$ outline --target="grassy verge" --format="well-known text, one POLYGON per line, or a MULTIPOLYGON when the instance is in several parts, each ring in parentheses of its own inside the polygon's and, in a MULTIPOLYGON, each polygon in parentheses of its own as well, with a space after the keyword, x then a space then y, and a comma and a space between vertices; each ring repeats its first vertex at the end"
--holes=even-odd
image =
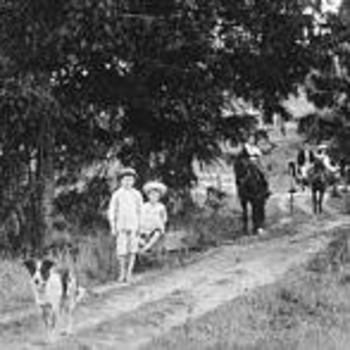
MULTIPOLYGON (((295 218, 284 225, 282 230, 280 226, 270 229, 268 237, 242 237, 240 214, 230 206, 234 199, 227 198, 228 205, 224 206, 216 213, 206 208, 196 209, 181 217, 173 218, 169 230, 181 230, 186 232, 186 242, 189 246, 198 248, 185 257, 186 264, 201 257, 201 251, 228 241, 238 244, 247 244, 258 239, 270 239, 281 236, 281 231, 285 235, 293 235, 296 225, 296 219, 299 223, 303 218, 302 213, 296 213, 295 218)), ((73 236, 79 245, 79 251, 76 268, 81 284, 87 287, 91 287, 115 281, 117 277, 117 264, 115 256, 115 243, 106 227, 97 228, 95 227, 84 231, 84 235, 78 230, 73 230, 73 236)), ((18 309, 27 305, 32 305, 32 298, 28 275, 20 261, 10 260, 1 260, 0 265, 0 313, 18 309)), ((274 208, 268 215, 268 226, 281 220, 281 212, 274 208)), ((178 258, 177 254, 171 254, 167 266, 178 266, 178 258)), ((150 267, 162 268, 158 264, 151 266, 137 266, 136 272, 144 274, 150 267)), ((57 232, 57 239, 64 234, 57 232)), ((66 231, 65 235, 70 235, 66 231)))
POLYGON ((17 262, 10 260, 0 260, 0 314, 10 311, 18 309, 30 305, 33 299, 28 277, 27 273, 23 267, 17 262))
MULTIPOLYGON (((84 235, 74 230, 72 236, 74 241, 76 241, 79 248, 79 253, 77 257, 76 268, 81 284, 88 287, 99 285, 113 281, 117 278, 117 264, 115 256, 115 242, 105 227, 100 229, 96 228, 84 231, 84 235)), ((220 241, 227 238, 232 239, 236 238, 239 234, 239 224, 236 217, 230 213, 213 215, 202 210, 196 210, 183 217, 173 220, 170 230, 183 230, 187 232, 188 244, 196 246, 203 249, 211 246, 220 244, 220 241)), ((0 264, 0 313, 15 310, 32 304, 32 295, 29 282, 29 277, 20 260, 1 259, 0 264)), ((67 232, 62 233, 56 232, 56 240, 67 239, 67 232)), ((176 260, 176 256, 171 255, 171 259, 176 260)), ((138 268, 139 271, 145 269, 138 268)))

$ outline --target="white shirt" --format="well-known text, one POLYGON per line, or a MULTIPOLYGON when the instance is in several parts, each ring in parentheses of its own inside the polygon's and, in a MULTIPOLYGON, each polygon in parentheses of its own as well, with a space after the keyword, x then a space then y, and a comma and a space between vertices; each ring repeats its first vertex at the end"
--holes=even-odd
POLYGON ((165 225, 167 221, 167 213, 166 208, 163 204, 159 202, 155 203, 147 202, 142 206, 141 219, 141 231, 144 233, 148 233, 157 229, 161 230, 163 233, 165 230, 165 225))
POLYGON ((143 200, 141 193, 137 190, 133 188, 129 189, 120 188, 113 193, 110 203, 108 212, 108 216, 112 232, 112 235, 116 235, 118 231, 124 230, 137 231, 139 230, 140 223, 141 211, 143 200))

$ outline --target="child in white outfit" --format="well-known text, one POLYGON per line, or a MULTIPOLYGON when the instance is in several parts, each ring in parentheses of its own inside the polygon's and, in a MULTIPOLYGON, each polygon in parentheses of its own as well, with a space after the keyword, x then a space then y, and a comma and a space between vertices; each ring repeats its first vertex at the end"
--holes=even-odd
POLYGON ((119 276, 118 280, 121 282, 126 282, 131 278, 135 262, 135 258, 138 251, 138 236, 140 225, 141 212, 143 201, 142 194, 134 188, 136 173, 132 168, 126 168, 120 175, 120 188, 113 193, 109 207, 109 217, 112 235, 116 237, 116 251, 119 267, 119 276))
POLYGON ((161 197, 166 193, 166 186, 159 182, 154 181, 146 183, 144 187, 144 191, 148 197, 149 201, 144 204, 142 208, 140 233, 139 246, 141 254, 149 250, 157 243, 159 239, 165 232, 165 227, 167 220, 167 213, 166 208, 163 203, 160 202, 161 197))

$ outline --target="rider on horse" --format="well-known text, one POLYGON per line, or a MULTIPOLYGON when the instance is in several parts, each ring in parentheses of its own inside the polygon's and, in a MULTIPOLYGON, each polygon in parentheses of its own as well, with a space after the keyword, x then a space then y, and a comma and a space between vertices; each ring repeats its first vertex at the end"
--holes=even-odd
POLYGON ((266 189, 267 195, 268 197, 271 193, 269 189, 269 184, 268 184, 266 172, 261 162, 261 158, 263 154, 263 153, 257 144, 257 139, 255 135, 254 134, 250 134, 247 139, 245 143, 243 145, 242 155, 246 157, 250 160, 251 164, 255 165, 256 170, 257 169, 266 189))
POLYGON ((325 168, 330 174, 334 174, 338 172, 339 168, 338 166, 332 164, 331 158, 330 157, 328 153, 328 149, 327 145, 323 144, 320 144, 317 148, 315 155, 315 158, 321 161, 325 168))
POLYGON ((332 186, 333 184, 333 195, 339 195, 337 191, 336 185, 339 179, 340 173, 340 168, 339 166, 334 164, 331 159, 328 152, 328 147, 324 144, 320 144, 317 148, 315 155, 315 159, 322 163, 326 172, 326 176, 328 181, 332 186))

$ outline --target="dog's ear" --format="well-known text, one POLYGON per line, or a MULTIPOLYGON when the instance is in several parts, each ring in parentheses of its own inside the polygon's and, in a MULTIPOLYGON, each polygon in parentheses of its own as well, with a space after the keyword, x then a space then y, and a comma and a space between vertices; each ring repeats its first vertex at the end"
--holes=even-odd
POLYGON ((33 259, 29 259, 24 261, 24 265, 27 269, 30 275, 33 276, 36 270, 36 261, 33 259))
POLYGON ((44 259, 42 263, 42 269, 45 270, 50 270, 55 264, 55 262, 53 260, 49 259, 44 259))
POLYGON ((50 270, 55 264, 55 262, 49 259, 46 259, 42 261, 41 270, 42 275, 44 279, 47 279, 49 275, 50 270))

